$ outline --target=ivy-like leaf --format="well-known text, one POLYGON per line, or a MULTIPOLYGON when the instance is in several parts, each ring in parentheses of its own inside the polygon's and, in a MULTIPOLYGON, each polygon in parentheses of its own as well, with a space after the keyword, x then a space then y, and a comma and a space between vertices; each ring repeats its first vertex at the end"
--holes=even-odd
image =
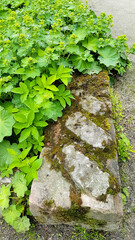
POLYGON ((21 172, 16 172, 12 179, 12 182, 11 182, 14 188, 14 192, 16 193, 18 197, 23 197, 25 193, 27 190, 26 181, 25 174, 21 172))
POLYGON ((6 136, 11 136, 12 132, 12 128, 15 122, 15 121, 11 113, 8 113, 4 108, 0 106, 0 142, 2 142, 3 138, 6 136))

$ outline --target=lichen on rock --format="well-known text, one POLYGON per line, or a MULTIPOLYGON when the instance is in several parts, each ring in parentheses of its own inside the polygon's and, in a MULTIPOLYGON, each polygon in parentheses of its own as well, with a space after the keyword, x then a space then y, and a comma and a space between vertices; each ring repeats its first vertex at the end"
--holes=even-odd
POLYGON ((43 157, 43 164, 38 173, 38 181, 34 180, 32 186, 30 198, 30 210, 37 220, 49 224, 60 224, 60 223, 73 225, 78 224, 89 228, 95 226, 99 229, 110 230, 118 229, 122 214, 122 203, 120 195, 120 185, 118 168, 117 149, 115 130, 112 119, 111 104, 108 90, 109 84, 108 74, 104 71, 97 75, 75 76, 70 84, 71 90, 76 99, 72 104, 72 106, 67 108, 64 112, 63 117, 59 119, 57 123, 53 123, 46 128, 45 139, 45 147, 40 155, 43 157))

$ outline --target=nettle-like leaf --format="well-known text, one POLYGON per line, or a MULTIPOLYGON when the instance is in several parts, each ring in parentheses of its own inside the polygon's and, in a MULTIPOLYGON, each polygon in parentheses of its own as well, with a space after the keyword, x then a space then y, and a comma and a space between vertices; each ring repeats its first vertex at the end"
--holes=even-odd
POLYGON ((2 185, 2 187, 0 189, 0 206, 1 210, 2 210, 9 207, 9 197, 11 194, 10 190, 11 186, 11 184, 6 185, 8 186, 2 185))
POLYGON ((9 141, 5 140, 4 141, 0 143, 0 166, 1 170, 3 168, 7 168, 12 161, 15 156, 21 152, 19 150, 16 143, 14 143, 11 145, 9 141))
POLYGON ((20 98, 22 103, 26 100, 29 93, 29 90, 26 84, 22 82, 21 81, 19 85, 20 87, 12 89, 13 94, 14 93, 21 94, 21 98, 20 98))
POLYGON ((12 204, 8 209, 4 209, 2 212, 2 214, 4 218, 8 224, 13 225, 13 223, 19 216, 20 218, 21 212, 20 211, 16 209, 16 205, 14 204, 12 204))
POLYGON ((98 58, 101 64, 103 64, 108 67, 112 66, 116 66, 116 65, 119 61, 119 57, 118 53, 116 49, 110 46, 106 46, 106 47, 99 49, 98 52, 100 56, 98 58))
POLYGON ((27 190, 26 181, 25 174, 21 172, 16 172, 14 176, 12 178, 12 182, 11 182, 13 186, 14 190, 14 191, 17 195, 19 197, 23 197, 25 193, 27 190))
POLYGON ((11 113, 8 113, 4 108, 0 106, 0 142, 2 142, 3 138, 6 136, 11 136, 12 132, 13 124, 14 126, 15 121, 11 113))

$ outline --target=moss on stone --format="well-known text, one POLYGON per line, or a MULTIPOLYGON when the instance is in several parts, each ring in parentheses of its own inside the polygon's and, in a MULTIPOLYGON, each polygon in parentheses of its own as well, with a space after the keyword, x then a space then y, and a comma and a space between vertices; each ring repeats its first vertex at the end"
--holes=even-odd
POLYGON ((107 190, 107 194, 116 195, 119 191, 120 193, 120 186, 116 178, 112 175, 110 175, 109 180, 109 184, 110 186, 107 190))

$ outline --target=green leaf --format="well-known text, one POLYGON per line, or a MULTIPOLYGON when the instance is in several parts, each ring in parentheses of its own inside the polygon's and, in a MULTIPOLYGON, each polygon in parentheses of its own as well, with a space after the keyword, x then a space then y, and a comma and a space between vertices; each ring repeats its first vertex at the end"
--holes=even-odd
POLYGON ((36 76, 40 76, 40 70, 37 68, 35 68, 31 70, 25 70, 25 73, 23 77, 23 80, 25 80, 29 78, 33 78, 33 80, 36 76))
POLYGON ((24 68, 20 68, 18 69, 13 73, 16 74, 21 74, 19 75, 24 74, 24 68))
POLYGON ((21 212, 16 209, 16 205, 12 204, 8 209, 4 209, 2 212, 2 214, 7 223, 13 225, 13 223, 21 214, 21 212))
POLYGON ((14 176, 12 178, 12 182, 11 182, 14 188, 14 192, 16 193, 18 197, 23 197, 25 193, 27 190, 26 181, 25 174, 21 172, 16 172, 14 176))
POLYGON ((82 44, 83 46, 89 50, 91 50, 95 52, 96 52, 98 45, 98 39, 94 37, 89 37, 89 38, 83 41, 82 44))
POLYGON ((18 232, 24 232, 28 231, 30 227, 30 223, 29 219, 25 216, 21 217, 23 218, 18 218, 14 221, 12 226, 13 226, 14 229, 18 232))
POLYGON ((80 55, 78 54, 80 54, 80 50, 78 45, 67 45, 66 50, 67 53, 76 54, 80 55))
POLYGON ((7 166, 13 161, 11 160, 15 157, 12 155, 11 156, 11 151, 14 151, 14 153, 19 154, 20 152, 18 148, 16 143, 14 143, 11 145, 10 146, 10 142, 6 140, 4 140, 4 141, 0 143, 0 168, 7 167, 5 166, 9 167, 7 166))
POLYGON ((76 41, 76 43, 80 41, 85 39, 85 38, 88 34, 88 30, 84 28, 77 28, 73 33, 77 36, 76 41))
POLYGON ((2 187, 0 189, 0 206, 2 211, 4 208, 8 208, 9 206, 9 197, 11 194, 10 190, 11 186, 11 184, 6 185, 8 186, 2 185, 2 187))
POLYGON ((37 170, 41 167, 43 159, 41 158, 39 158, 39 159, 33 162, 32 167, 33 168, 36 170, 37 170))
POLYGON ((31 148, 32 147, 29 147, 27 148, 21 152, 18 156, 18 158, 22 159, 21 160, 25 159, 25 158, 28 154, 31 148))
POLYGON ((43 115, 48 119, 54 119, 52 120, 57 121, 58 117, 61 117, 62 115, 62 109, 63 109, 60 103, 58 102, 52 102, 48 108, 42 110, 43 115))
POLYGON ((21 133, 19 140, 19 142, 21 142, 25 140, 30 136, 31 132, 31 127, 24 129, 21 133))
POLYGON ((87 73, 90 75, 91 74, 95 74, 93 73, 98 74, 101 70, 102 72, 102 67, 97 63, 99 62, 94 61, 96 62, 94 62, 90 64, 88 69, 83 72, 84 74, 87 73))
POLYGON ((0 142, 2 142, 3 138, 6 136, 11 136, 12 132, 12 128, 15 122, 15 121, 11 113, 9 113, 5 110, 4 109, 4 108, 0 106, 0 142))
POLYGON ((37 141, 39 137, 39 133, 36 127, 33 126, 32 129, 32 135, 37 141))
POLYGON ((34 122, 34 125, 38 127, 45 127, 49 124, 48 123, 44 121, 40 121, 38 122, 34 122))
POLYGON ((13 115, 15 120, 21 123, 25 123, 27 120, 26 115, 22 114, 19 112, 17 113, 16 113, 13 115))
POLYGON ((101 63, 108 67, 113 66, 113 67, 116 66, 116 65, 119 61, 119 57, 118 53, 116 49, 110 46, 106 46, 106 47, 99 49, 98 52, 100 56, 98 58, 100 62, 101 63))
POLYGON ((125 186, 122 190, 124 194, 125 194, 128 199, 130 195, 129 196, 129 192, 127 188, 125 186))
POLYGON ((58 99, 60 102, 63 108, 67 107, 66 106, 66 103, 64 99, 61 97, 58 98, 58 99))

